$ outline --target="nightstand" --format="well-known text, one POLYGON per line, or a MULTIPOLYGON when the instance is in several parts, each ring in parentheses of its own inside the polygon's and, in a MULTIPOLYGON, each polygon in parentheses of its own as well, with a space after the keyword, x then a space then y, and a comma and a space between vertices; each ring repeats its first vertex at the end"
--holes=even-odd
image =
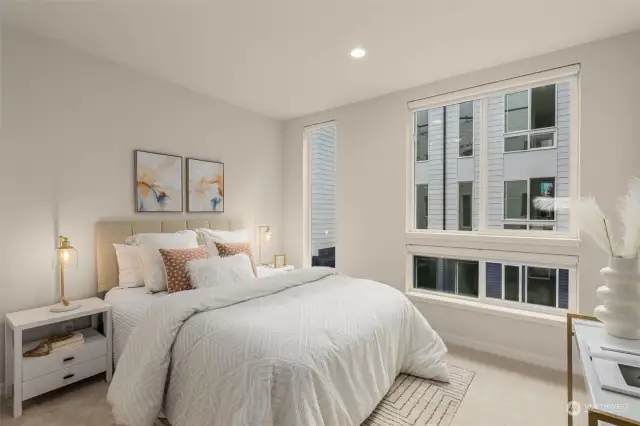
POLYGON ((270 265, 258 265, 257 268, 257 272, 258 278, 265 277, 287 272, 291 272, 295 270, 295 267, 292 265, 287 265, 283 267, 277 268, 270 265))
POLYGON ((50 306, 6 314, 5 326, 5 395, 13 395, 13 417, 22 416, 22 402, 50 391, 98 374, 105 372, 107 383, 111 380, 113 367, 112 354, 112 330, 111 305, 96 297, 73 302, 82 305, 77 309, 72 311, 56 313, 50 311, 50 306), (36 344, 23 342, 23 331, 35 328, 64 322, 84 317, 91 317, 91 328, 80 330, 85 338, 84 343, 76 347, 58 349, 43 357, 25 358, 22 354, 36 344), (105 334, 100 334, 97 330, 99 314, 103 316, 105 334))

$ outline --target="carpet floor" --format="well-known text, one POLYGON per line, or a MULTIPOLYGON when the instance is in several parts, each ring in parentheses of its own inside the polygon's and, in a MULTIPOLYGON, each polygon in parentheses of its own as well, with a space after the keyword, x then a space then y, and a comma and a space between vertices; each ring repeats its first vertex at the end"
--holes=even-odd
MULTIPOLYGON (((448 345, 450 352, 447 356, 448 363, 474 372, 473 379, 458 407, 450 426, 540 426, 565 426, 567 421, 566 408, 566 387, 563 373, 552 371, 511 360, 459 347, 448 345)), ((107 385, 101 377, 97 376, 25 402, 23 417, 12 419, 10 400, 3 400, 0 406, 0 425, 9 426, 115 426, 110 408, 106 401, 107 385)), ((575 400, 585 403, 589 401, 579 380, 577 381, 575 400)), ((581 414, 574 425, 587 425, 586 416, 581 414)), ((440 388, 441 392, 446 396, 446 389, 440 388)))

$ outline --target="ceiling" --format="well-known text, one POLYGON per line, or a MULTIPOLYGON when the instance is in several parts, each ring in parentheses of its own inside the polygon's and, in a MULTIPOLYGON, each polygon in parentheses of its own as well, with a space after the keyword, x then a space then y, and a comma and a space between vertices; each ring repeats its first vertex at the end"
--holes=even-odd
POLYGON ((6 7, 4 22, 64 42, 83 50, 223 100, 276 118, 285 119, 303 115, 464 73, 640 28, 640 0, 628 0, 320 0, 128 0, 54 1, 14 1, 6 7), (367 57, 357 60, 351 59, 349 52, 355 45, 368 49, 367 57))

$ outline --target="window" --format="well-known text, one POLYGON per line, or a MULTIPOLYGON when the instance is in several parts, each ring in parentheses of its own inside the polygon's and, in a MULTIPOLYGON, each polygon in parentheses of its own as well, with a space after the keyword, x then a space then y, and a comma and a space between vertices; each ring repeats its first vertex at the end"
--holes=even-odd
POLYGON ((459 157, 469 157, 473 156, 474 130, 474 118, 473 116, 474 102, 466 102, 459 105, 459 157))
POLYGON ((304 256, 305 266, 322 266, 335 267, 336 233, 336 160, 337 134, 335 122, 330 122, 305 128, 304 135, 304 145, 307 158, 305 175, 308 181, 304 194, 306 213, 304 244, 305 249, 304 256))
POLYGON ((416 194, 417 206, 416 215, 417 213, 416 221, 416 225, 417 229, 428 229, 428 216, 429 206, 428 185, 416 185, 416 194))
POLYGON ((520 274, 521 270, 520 266, 504 265, 504 293, 503 298, 507 300, 519 302, 521 299, 520 288, 521 290, 521 279, 520 274))
POLYGON ((533 266, 504 264, 496 262, 486 262, 487 297, 500 299, 513 302, 517 302, 554 308, 568 309, 569 287, 569 271, 565 269, 548 268, 533 266))
POLYGON ((556 131, 556 84, 552 84, 533 88, 528 90, 505 94, 505 127, 504 152, 525 151, 555 147, 556 131))
POLYGON ((505 182, 504 187, 504 215, 505 219, 527 219, 528 216, 527 211, 528 200, 527 185, 527 181, 512 181, 510 182, 505 182))
POLYGON ((536 207, 536 201, 540 201, 544 200, 553 205, 555 198, 555 178, 536 178, 530 180, 531 190, 531 199, 530 203, 531 219, 534 220, 555 220, 555 213, 553 209, 543 209, 536 207))
POLYGON ((458 222, 459 226, 459 230, 470 231, 472 230, 472 220, 473 188, 473 182, 460 182, 458 190, 459 198, 458 202, 459 216, 458 222))
POLYGON ((416 161, 425 161, 429 160, 428 119, 428 111, 421 111, 416 114, 416 127, 415 131, 416 137, 416 161))
POLYGON ((558 309, 575 309, 576 305, 569 295, 575 291, 575 267, 578 261, 577 227, 563 200, 577 198, 578 166, 579 86, 577 65, 480 86, 409 102, 408 126, 413 132, 407 142, 407 204, 406 215, 407 291, 439 292, 450 297, 472 297, 483 303, 509 305, 525 309, 556 313, 558 309))
POLYGON ((415 280, 414 287, 419 289, 435 291, 460 295, 471 297, 478 297, 479 283, 479 261, 472 261, 431 257, 414 256, 414 274, 415 280))

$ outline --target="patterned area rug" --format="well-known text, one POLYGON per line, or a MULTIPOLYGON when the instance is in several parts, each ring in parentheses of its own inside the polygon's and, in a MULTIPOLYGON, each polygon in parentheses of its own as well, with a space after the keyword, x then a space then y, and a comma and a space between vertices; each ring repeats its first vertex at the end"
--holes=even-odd
MULTIPOLYGON (((444 383, 402 374, 398 376, 390 390, 363 425, 370 426, 384 425, 399 426, 420 426, 433 425, 446 426, 450 424, 474 377, 474 372, 450 365, 450 383, 444 383)), ((158 419, 154 426, 172 426, 164 419, 158 419)))

